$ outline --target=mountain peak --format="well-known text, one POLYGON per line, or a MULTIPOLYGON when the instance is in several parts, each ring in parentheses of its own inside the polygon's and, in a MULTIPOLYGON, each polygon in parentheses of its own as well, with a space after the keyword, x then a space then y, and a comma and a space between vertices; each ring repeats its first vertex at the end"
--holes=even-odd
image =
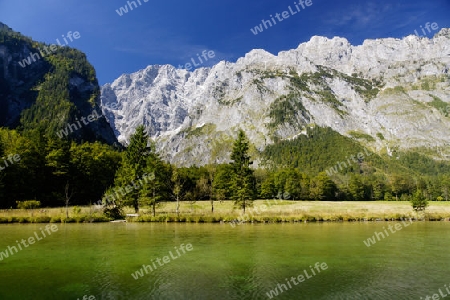
POLYGON ((450 28, 442 28, 435 36, 435 37, 439 37, 441 36, 445 37, 450 38, 450 28))
POLYGON ((12 31, 12 29, 8 26, 5 24, 1 22, 0 23, 0 29, 4 29, 10 31, 12 31))

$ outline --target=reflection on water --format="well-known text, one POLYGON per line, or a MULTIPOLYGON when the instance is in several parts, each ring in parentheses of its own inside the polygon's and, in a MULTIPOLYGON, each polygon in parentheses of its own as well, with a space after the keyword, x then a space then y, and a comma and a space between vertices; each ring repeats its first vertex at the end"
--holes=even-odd
MULTIPOLYGON (((418 299, 432 294, 449 282, 447 270, 450 266, 448 231, 450 223, 438 222, 418 222, 368 247, 362 242, 388 224, 381 222, 375 223, 273 224, 247 224, 235 227, 217 224, 61 224, 57 235, 0 262, 0 299, 81 299, 85 295, 93 295, 98 299, 261 299, 269 299, 270 291, 303 273, 317 262, 326 262, 328 269, 279 293, 276 299, 418 299), (165 256, 176 247, 190 243, 194 249, 142 276, 135 280, 131 274, 165 256)), ((19 239, 35 231, 39 225, 14 225, 1 225, 0 252, 19 239)))

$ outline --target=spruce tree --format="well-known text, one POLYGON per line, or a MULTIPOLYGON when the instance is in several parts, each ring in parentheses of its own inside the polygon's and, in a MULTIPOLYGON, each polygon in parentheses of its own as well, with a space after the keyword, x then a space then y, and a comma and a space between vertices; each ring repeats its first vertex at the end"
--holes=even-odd
POLYGON ((416 212, 423 211, 425 210, 428 205, 428 202, 424 195, 422 190, 419 189, 418 188, 412 197, 410 202, 411 202, 412 207, 416 212))
POLYGON ((251 206, 256 193, 255 184, 255 179, 253 171, 250 167, 252 163, 248 154, 249 146, 249 142, 243 130, 239 130, 237 138, 234 143, 231 155, 232 178, 231 181, 232 197, 235 201, 235 205, 243 209, 244 214, 247 206, 251 206))
POLYGON ((137 182, 142 178, 147 168, 148 161, 153 155, 152 149, 149 145, 149 138, 143 125, 139 125, 136 129, 135 133, 130 137, 130 142, 124 154, 121 166, 117 173, 115 181, 115 185, 121 191, 123 198, 123 204, 133 206, 137 214, 139 211, 139 199, 141 194, 140 187, 134 183, 137 182))
POLYGON ((171 165, 166 163, 161 160, 159 156, 155 151, 152 145, 152 151, 151 155, 147 159, 147 163, 146 172, 150 178, 144 182, 144 187, 140 191, 140 197, 142 201, 146 204, 150 205, 152 209, 153 216, 156 216, 156 204, 163 201, 168 199, 171 195, 171 185, 172 169, 171 165))

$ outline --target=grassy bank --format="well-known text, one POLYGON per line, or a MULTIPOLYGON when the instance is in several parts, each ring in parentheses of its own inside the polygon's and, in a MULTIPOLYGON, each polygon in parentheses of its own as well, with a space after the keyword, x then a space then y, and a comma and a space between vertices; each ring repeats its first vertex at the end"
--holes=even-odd
POLYGON ((101 208, 92 206, 93 207, 69 207, 69 216, 67 217, 65 208, 41 208, 32 210, 18 209, 6 209, 0 210, 0 223, 73 223, 96 222, 108 222, 112 220, 103 215, 101 208))
MULTIPOLYGON (((362 201, 356 202, 303 201, 256 200, 252 208, 248 208, 244 216, 242 210, 234 209, 232 201, 214 202, 214 213, 211 212, 211 206, 209 201, 198 201, 194 203, 182 202, 179 215, 176 214, 176 203, 172 202, 162 203, 158 205, 155 218, 149 207, 142 208, 138 217, 126 217, 127 222, 193 222, 197 223, 230 222, 238 223, 259 222, 269 223, 286 222, 347 221, 389 221, 407 218, 435 221, 450 220, 450 202, 431 202, 424 214, 417 214, 413 211, 409 202, 362 201)), ((90 206, 92 207, 69 207, 69 215, 67 219, 65 208, 58 208, 27 210, 16 209, 8 210, 0 210, 0 223, 72 223, 95 222, 107 222, 112 220, 103 216, 101 207, 90 206)), ((125 213, 130 214, 135 212, 130 208, 126 208, 125 213)))

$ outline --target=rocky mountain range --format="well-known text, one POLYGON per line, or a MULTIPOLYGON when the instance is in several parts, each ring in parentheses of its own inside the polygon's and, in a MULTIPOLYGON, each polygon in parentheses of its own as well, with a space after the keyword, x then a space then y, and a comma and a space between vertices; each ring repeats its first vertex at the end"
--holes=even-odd
POLYGON ((226 161, 237 130, 242 127, 256 148, 255 152, 276 141, 290 139, 305 133, 308 126, 330 127, 341 134, 355 139, 375 152, 391 154, 396 149, 415 149, 439 158, 448 158, 445 151, 449 144, 450 113, 450 29, 443 29, 431 39, 411 35, 401 39, 389 38, 364 41, 362 45, 352 46, 345 38, 335 37, 331 39, 315 36, 295 49, 273 55, 263 50, 252 50, 234 63, 222 61, 210 68, 199 68, 192 72, 169 65, 152 65, 135 73, 122 75, 112 83, 104 85, 101 90, 101 103, 103 111, 120 141, 125 144, 137 125, 144 124, 166 158, 179 165, 203 164, 226 161))

